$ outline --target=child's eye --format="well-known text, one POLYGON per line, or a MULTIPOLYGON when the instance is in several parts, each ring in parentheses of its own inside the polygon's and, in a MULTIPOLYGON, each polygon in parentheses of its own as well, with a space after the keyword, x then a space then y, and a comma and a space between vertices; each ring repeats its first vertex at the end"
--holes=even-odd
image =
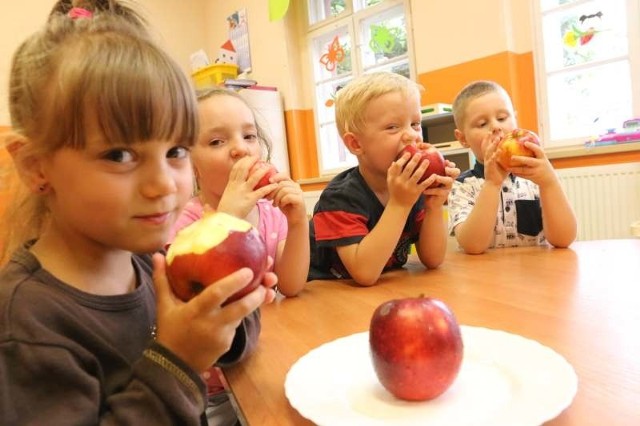
POLYGON ((220 139, 213 139, 209 141, 208 145, 211 146, 219 146, 224 144, 225 142, 224 140, 220 139))
POLYGON ((176 146, 172 148, 171 148, 167 154, 168 159, 169 158, 186 158, 189 156, 190 150, 188 147, 182 146, 176 146))
POLYGON ((248 134, 244 136, 245 140, 247 140, 251 141, 256 140, 258 139, 257 134, 248 134))
POLYGON ((416 130, 421 130, 421 122, 416 122, 411 124, 412 128, 414 128, 416 130))
POLYGON ((123 149, 114 149, 106 152, 103 156, 103 158, 109 161, 120 163, 123 163, 133 161, 134 157, 133 153, 127 150, 123 149))

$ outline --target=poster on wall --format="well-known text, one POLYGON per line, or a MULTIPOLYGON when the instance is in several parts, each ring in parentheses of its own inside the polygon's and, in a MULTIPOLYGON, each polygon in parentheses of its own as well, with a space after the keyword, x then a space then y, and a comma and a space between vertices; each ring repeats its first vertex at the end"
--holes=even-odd
POLYGON ((241 9, 228 16, 227 19, 229 39, 232 43, 237 53, 237 60, 239 73, 247 72, 251 72, 251 60, 249 42, 249 35, 246 9, 241 9))

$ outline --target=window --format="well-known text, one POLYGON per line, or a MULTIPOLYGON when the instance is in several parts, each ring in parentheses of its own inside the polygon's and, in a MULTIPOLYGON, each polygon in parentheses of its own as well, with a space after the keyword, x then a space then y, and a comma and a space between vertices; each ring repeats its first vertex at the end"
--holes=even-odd
POLYGON ((541 134, 548 147, 582 144, 612 128, 620 128, 625 120, 640 116, 640 26, 638 0, 539 0, 534 3, 534 19, 536 23, 536 73, 538 93, 538 112, 541 134))
POLYGON ((357 164, 356 158, 344 147, 336 128, 333 100, 337 91, 354 77, 364 73, 376 71, 392 71, 413 79, 413 50, 407 23, 409 22, 409 0, 308 0, 309 30, 309 39, 315 90, 314 107, 317 126, 316 133, 318 143, 319 165, 321 175, 333 174, 357 164))

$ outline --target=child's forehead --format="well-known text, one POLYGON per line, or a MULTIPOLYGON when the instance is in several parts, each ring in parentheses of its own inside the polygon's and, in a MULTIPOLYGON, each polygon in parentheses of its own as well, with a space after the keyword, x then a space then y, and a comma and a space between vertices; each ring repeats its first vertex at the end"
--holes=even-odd
POLYGON ((474 113, 489 112, 494 110, 497 108, 508 109, 512 108, 510 99, 507 94, 501 91, 490 91, 479 95, 469 100, 466 107, 467 113, 474 113))

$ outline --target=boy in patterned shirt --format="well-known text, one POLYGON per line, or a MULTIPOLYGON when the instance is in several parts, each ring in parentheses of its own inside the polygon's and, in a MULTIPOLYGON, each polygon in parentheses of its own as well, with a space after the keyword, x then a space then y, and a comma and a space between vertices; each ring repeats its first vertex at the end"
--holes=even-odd
POLYGON ((550 162, 540 146, 526 141, 525 146, 534 152, 535 158, 515 156, 511 159, 516 165, 505 170, 496 162, 500 151, 498 146, 503 136, 517 127, 516 116, 509 96, 504 88, 492 81, 475 81, 464 87, 454 100, 453 111, 456 126, 455 137, 462 145, 471 149, 478 160, 473 168, 462 173, 455 182, 449 196, 449 233, 456 238, 461 249, 470 254, 479 254, 490 248, 541 245, 547 242, 556 247, 566 247, 574 241, 577 231, 576 218, 550 162))

